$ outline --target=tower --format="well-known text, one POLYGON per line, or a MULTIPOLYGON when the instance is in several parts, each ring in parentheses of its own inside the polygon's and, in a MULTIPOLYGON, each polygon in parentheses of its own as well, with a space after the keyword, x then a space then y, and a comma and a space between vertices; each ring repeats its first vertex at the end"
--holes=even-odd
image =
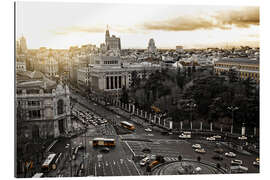
POLYGON ((109 28, 107 24, 106 34, 105 35, 105 40, 106 46, 108 46, 108 42, 110 37, 109 28))

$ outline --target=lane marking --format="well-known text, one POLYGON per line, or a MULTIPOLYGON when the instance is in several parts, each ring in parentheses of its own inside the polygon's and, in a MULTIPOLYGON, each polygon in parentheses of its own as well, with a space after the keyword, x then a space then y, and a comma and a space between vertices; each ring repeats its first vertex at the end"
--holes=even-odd
POLYGON ((124 160, 124 165, 125 165, 130 175, 132 175, 132 174, 125 161, 124 160))
POLYGON ((96 163, 95 164, 95 176, 97 176, 97 174, 96 163))
POLYGON ((106 176, 105 170, 103 162, 100 163, 102 163, 103 175, 106 176))
POLYGON ((111 168, 112 175, 113 177, 115 173, 114 172, 111 164, 109 162, 109 164, 111 168))
POLYGON ((120 176, 124 175, 122 173, 122 171, 119 164, 118 165, 118 161, 115 163, 117 164, 119 169, 120 175, 120 176))

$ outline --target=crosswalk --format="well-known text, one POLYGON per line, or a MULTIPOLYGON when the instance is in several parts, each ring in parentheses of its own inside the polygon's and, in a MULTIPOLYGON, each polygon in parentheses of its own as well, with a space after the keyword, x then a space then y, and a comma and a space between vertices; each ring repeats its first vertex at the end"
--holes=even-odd
POLYGON ((127 158, 123 159, 105 160, 99 161, 95 163, 94 164, 94 170, 93 175, 96 176, 136 176, 141 175, 133 162, 133 161, 127 158))
POLYGON ((176 157, 164 157, 164 160, 167 162, 178 161, 178 158, 176 157))

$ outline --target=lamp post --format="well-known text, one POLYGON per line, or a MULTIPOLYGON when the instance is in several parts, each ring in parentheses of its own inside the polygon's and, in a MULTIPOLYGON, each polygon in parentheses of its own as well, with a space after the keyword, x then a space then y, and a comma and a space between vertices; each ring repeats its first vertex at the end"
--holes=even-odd
POLYGON ((192 117, 193 109, 196 108, 197 104, 196 104, 192 102, 190 103, 188 103, 187 106, 188 107, 190 108, 190 113, 191 111, 190 116, 191 116, 190 119, 190 127, 192 131, 192 117))
POLYGON ((231 111, 232 121, 231 130, 231 134, 233 134, 233 130, 234 118, 234 111, 238 110, 239 108, 236 106, 230 106, 226 108, 230 111, 231 111))

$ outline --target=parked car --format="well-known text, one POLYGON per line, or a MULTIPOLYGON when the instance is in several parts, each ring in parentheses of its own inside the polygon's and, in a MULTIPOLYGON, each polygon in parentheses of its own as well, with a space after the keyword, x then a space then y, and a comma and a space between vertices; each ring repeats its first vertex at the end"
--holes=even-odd
POLYGON ((199 144, 194 144, 193 143, 192 148, 200 149, 201 147, 201 145, 199 144))
POLYGON ((231 165, 242 165, 242 160, 235 159, 231 161, 231 165))
POLYGON ((241 140, 247 140, 247 137, 245 136, 239 136, 238 139, 241 140))
POLYGON ((142 152, 147 153, 151 153, 151 150, 148 148, 144 148, 143 147, 142 152))
POLYGON ((151 168, 155 166, 160 163, 160 162, 156 160, 152 162, 149 164, 150 169, 151 168))
POLYGON ((236 154, 232 152, 227 152, 226 151, 225 156, 230 157, 236 157, 236 154))
POLYGON ((214 135, 213 138, 217 139, 221 139, 221 136, 219 135, 214 135))
POLYGON ((193 151, 200 153, 206 153, 205 149, 201 148, 203 149, 196 149, 193 151))

